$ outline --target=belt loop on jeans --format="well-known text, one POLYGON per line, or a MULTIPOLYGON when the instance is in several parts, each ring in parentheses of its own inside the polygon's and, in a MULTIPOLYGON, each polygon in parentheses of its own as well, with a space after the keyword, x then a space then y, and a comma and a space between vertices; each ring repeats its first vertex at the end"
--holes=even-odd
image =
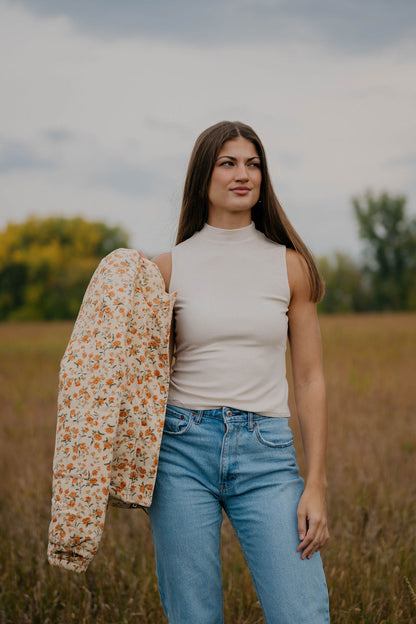
POLYGON ((253 414, 252 412, 248 412, 248 431, 253 431, 253 414))
POLYGON ((193 421, 197 424, 201 424, 200 423, 202 419, 203 414, 203 410, 193 410, 193 412, 195 415, 195 421, 193 421))

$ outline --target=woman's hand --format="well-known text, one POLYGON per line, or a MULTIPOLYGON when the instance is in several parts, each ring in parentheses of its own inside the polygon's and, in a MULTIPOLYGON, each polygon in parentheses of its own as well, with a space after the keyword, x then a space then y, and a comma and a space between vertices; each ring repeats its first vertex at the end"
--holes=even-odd
POLYGON ((297 513, 299 538, 301 541, 297 549, 298 552, 303 551, 301 557, 303 559, 311 557, 314 553, 322 548, 329 538, 329 533, 327 523, 327 512, 325 498, 325 487, 316 485, 307 485, 299 501, 297 513))

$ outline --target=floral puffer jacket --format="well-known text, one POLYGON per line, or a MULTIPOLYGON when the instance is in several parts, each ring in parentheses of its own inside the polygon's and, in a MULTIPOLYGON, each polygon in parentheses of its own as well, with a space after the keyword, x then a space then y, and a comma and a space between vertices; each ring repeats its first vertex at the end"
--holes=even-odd
POLYGON ((148 507, 151 503, 157 467, 169 386, 169 336, 174 303, 178 292, 166 293, 163 278, 157 266, 134 250, 118 249, 104 258, 94 273, 86 292, 69 342, 61 362, 59 378, 58 411, 53 473, 51 522, 49 528, 48 559, 50 564, 84 573, 99 547, 108 505, 132 507, 148 507))

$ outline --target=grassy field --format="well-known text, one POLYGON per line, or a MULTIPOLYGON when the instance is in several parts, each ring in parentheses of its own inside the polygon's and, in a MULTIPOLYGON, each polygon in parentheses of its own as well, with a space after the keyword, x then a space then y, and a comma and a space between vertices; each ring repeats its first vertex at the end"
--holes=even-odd
MULTIPOLYGON (((329 488, 328 495, 331 538, 322 553, 330 595, 332 624, 409 624, 416 619, 416 315, 372 315, 365 316, 325 317, 321 318, 330 418, 328 461, 329 488)), ((50 517, 51 472, 56 422, 57 368, 73 325, 67 323, 0 325, 0 465, 1 469, 0 526, 0 623, 155 624, 166 622, 158 597, 150 530, 147 517, 140 511, 110 508, 100 548, 86 575, 79 575, 49 566, 46 559, 47 534, 50 517)), ((255 624, 263 621, 247 568, 232 529, 225 520, 223 531, 223 562, 226 624, 255 624)), ((292 420, 301 469, 303 462, 295 416, 292 420)))

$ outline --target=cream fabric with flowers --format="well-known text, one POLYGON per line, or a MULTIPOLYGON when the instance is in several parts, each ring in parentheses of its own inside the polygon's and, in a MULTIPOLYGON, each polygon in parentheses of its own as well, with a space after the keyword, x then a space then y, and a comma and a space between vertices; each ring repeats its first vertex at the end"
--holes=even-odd
POLYGON ((169 387, 169 336, 174 303, 177 293, 166 293, 163 279, 157 266, 134 250, 118 249, 104 258, 96 270, 87 289, 69 342, 61 362, 59 378, 58 413, 53 471, 52 516, 49 529, 48 559, 51 564, 84 573, 98 549, 108 505, 146 507, 151 504, 169 387))

